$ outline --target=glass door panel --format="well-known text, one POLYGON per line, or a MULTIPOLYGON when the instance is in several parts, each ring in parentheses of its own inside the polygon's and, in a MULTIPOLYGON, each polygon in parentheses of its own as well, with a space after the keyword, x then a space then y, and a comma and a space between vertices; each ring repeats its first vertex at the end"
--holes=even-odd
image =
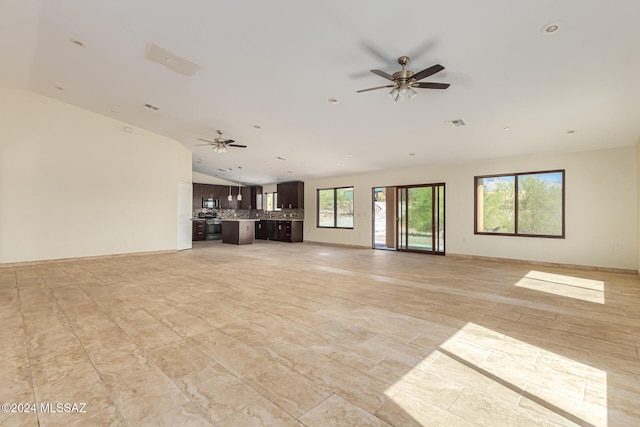
POLYGON ((416 186, 398 187, 397 195, 398 199, 398 250, 416 251, 434 253, 444 253, 444 184, 427 184, 416 186))
POLYGON ((407 188, 403 187, 399 187, 397 191, 397 198, 398 204, 397 208, 398 218, 397 216, 398 223, 397 225, 398 235, 397 250, 407 250, 407 240, 408 236, 406 227, 407 205, 407 188))

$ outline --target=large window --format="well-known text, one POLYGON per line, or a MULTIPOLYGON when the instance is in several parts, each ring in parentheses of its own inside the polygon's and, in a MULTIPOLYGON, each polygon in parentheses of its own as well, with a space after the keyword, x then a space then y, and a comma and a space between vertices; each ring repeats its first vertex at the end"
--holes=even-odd
POLYGON ((353 200, 353 187, 344 187, 340 188, 317 189, 317 226, 324 228, 353 228, 353 219, 354 215, 353 200))
POLYGON ((549 171, 475 177, 475 234, 485 234, 564 238, 564 170, 549 171))

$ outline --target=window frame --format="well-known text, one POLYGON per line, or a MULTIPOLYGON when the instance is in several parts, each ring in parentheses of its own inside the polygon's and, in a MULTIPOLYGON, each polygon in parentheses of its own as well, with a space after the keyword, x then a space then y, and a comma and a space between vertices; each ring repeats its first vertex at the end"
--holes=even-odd
POLYGON ((336 187, 318 188, 316 191, 316 228, 327 229, 354 229, 355 211, 353 214, 353 219, 351 227, 338 226, 337 223, 338 219, 337 206, 337 194, 338 190, 351 189, 352 195, 352 204, 354 198, 355 190, 353 186, 344 186, 340 187, 336 187), (320 192, 328 190, 333 190, 333 226, 320 225, 320 192))
POLYGON ((498 174, 474 176, 474 235, 481 235, 511 236, 515 237, 532 237, 558 239, 565 239, 565 231, 566 199, 565 195, 566 187, 566 169, 556 169, 552 170, 525 172, 498 174), (549 174, 552 173, 562 173, 562 184, 561 188, 562 198, 562 205, 561 234, 557 235, 518 233, 518 223, 519 189, 518 177, 521 176, 541 174, 549 174), (514 177, 514 233, 487 232, 478 230, 478 180, 488 178, 498 178, 501 177, 514 177))

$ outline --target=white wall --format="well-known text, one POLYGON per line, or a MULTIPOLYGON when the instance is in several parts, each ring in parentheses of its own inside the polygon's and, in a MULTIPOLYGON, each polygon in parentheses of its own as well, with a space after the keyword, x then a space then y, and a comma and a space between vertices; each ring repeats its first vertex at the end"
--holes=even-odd
POLYGON ((309 181, 305 181, 305 240, 371 247, 372 236, 371 211, 371 191, 373 187, 446 182, 446 253, 461 254, 636 270, 640 264, 638 241, 638 188, 637 169, 638 161, 637 146, 614 149, 558 155, 545 155, 498 159, 468 164, 444 165, 309 181), (474 193, 474 176, 507 173, 538 171, 565 168, 566 213, 566 239, 556 239, 474 235, 474 193), (316 229, 316 189, 321 188, 354 185, 355 218, 353 230, 316 229))
POLYGON ((130 134, 123 131, 124 123, 33 93, 18 90, 0 89, 0 263, 176 249, 177 236, 177 181, 191 182, 191 153, 176 141, 139 129, 130 134))
POLYGON ((207 184, 222 185, 231 185, 236 187, 240 184, 230 181, 216 177, 193 171, 192 174, 192 182, 195 183, 207 184))

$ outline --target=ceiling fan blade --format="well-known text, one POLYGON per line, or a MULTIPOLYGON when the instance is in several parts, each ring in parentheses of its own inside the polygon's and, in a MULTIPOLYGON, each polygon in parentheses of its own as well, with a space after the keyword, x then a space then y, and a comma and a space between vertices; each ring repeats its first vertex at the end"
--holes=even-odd
POLYGON ((416 73, 411 77, 417 81, 437 73, 445 69, 444 68, 441 64, 437 64, 416 73))
POLYGON ((246 145, 232 144, 228 144, 228 146, 234 147, 247 148, 247 146, 246 145))
POLYGON ((450 85, 451 84, 445 83, 438 83, 422 82, 418 82, 411 85, 412 87, 426 89, 447 89, 450 85))
POLYGON ((357 91, 357 93, 360 93, 369 91, 376 90, 384 88, 391 88, 396 86, 394 85, 385 85, 387 86, 382 86, 376 87, 360 90, 357 91))
POLYGON ((227 140, 221 141, 221 143, 226 144, 230 144, 236 141, 232 140, 229 140, 231 139, 227 140))
POLYGON ((387 79, 392 81, 394 80, 393 76, 383 71, 379 70, 369 70, 373 73, 387 79))
POLYGON ((203 139, 198 138, 198 140, 210 143, 214 143, 214 141, 203 139))

